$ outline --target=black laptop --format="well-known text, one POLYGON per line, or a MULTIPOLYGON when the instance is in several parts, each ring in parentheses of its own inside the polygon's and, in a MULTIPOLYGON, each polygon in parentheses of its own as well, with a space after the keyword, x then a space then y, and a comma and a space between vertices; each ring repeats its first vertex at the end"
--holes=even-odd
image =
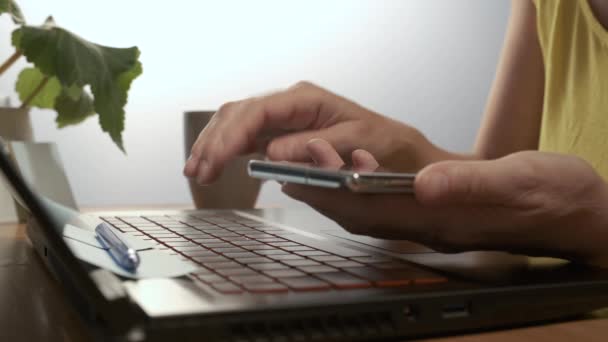
POLYGON ((347 234, 332 222, 308 210, 216 210, 79 214, 42 197, 28 186, 12 165, 6 148, 0 140, 0 168, 19 201, 29 208, 28 235, 38 253, 89 327, 100 340, 152 341, 321 341, 392 340, 521 325, 569 318, 608 305, 608 273, 603 270, 576 265, 560 260, 484 252, 453 254, 441 254, 407 241, 385 241, 347 234), (62 230, 67 223, 92 231, 99 222, 105 222, 123 233, 154 242, 157 248, 196 265, 195 272, 177 278, 127 279, 77 259, 63 239, 62 230))

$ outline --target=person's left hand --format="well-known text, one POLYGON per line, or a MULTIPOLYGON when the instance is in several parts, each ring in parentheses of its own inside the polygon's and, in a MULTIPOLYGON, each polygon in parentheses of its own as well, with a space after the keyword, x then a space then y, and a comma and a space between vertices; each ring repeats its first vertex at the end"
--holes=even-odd
MULTIPOLYGON (((608 186, 588 163, 576 157, 557 154, 527 151, 516 153, 493 161, 445 161, 429 165, 418 174, 415 181, 415 196, 400 194, 358 194, 343 190, 326 189, 285 183, 283 190, 288 196, 305 202, 321 213, 331 218, 351 233, 368 235, 377 238, 410 240, 424 244, 439 251, 454 252, 473 250, 501 250, 532 255, 556 256, 578 261, 599 264, 608 261, 608 186)), ((324 140, 315 139, 307 144, 308 153, 319 166, 339 169, 344 163, 332 146, 324 140)), ((379 167, 373 156, 365 151, 356 150, 352 157, 355 168, 361 171, 371 171, 379 167)))

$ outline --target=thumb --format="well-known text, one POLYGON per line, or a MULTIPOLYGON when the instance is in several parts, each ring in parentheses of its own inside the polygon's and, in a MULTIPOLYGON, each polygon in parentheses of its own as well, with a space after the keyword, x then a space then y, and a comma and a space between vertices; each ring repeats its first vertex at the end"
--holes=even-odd
POLYGON ((338 148, 345 145, 342 141, 347 141, 342 133, 335 127, 323 128, 325 129, 298 132, 282 135, 271 140, 266 149, 266 156, 271 160, 303 162, 311 161, 310 152, 307 147, 308 142, 314 139, 321 139, 327 141, 330 145, 335 147, 340 152, 338 148))
POLYGON ((448 161, 431 164, 418 173, 414 184, 416 199, 421 203, 427 205, 439 205, 494 204, 504 203, 510 193, 509 178, 509 167, 499 160, 493 161, 448 161))

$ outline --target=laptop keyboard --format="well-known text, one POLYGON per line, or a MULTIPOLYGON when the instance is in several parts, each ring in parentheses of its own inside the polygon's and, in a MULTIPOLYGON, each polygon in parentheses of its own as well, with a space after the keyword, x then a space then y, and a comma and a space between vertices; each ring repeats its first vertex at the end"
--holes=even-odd
POLYGON ((151 216, 100 217, 106 222, 122 232, 157 242, 159 248, 181 256, 199 265, 200 269, 192 274, 193 278, 224 294, 305 292, 361 289, 375 287, 398 287, 445 282, 446 278, 398 259, 349 250, 345 252, 338 246, 320 246, 314 243, 304 244, 298 242, 293 233, 276 226, 243 217, 233 213, 226 212, 214 214, 151 216))

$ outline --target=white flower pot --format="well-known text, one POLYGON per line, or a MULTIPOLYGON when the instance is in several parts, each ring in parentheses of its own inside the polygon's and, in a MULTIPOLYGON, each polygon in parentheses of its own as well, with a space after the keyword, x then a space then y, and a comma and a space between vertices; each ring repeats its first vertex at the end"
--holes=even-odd
POLYGON ((7 141, 11 140, 14 141, 31 141, 33 138, 32 130, 29 112, 29 108, 21 109, 22 108, 0 107, 0 137, 7 141))
MULTIPOLYGON (((0 136, 6 141, 31 141, 33 137, 29 112, 28 108, 24 109, 7 107, 0 107, 0 136)), ((16 204, 12 197, 4 180, 0 176, 0 223, 7 222, 23 222, 25 218, 25 213, 21 207, 16 204)))

